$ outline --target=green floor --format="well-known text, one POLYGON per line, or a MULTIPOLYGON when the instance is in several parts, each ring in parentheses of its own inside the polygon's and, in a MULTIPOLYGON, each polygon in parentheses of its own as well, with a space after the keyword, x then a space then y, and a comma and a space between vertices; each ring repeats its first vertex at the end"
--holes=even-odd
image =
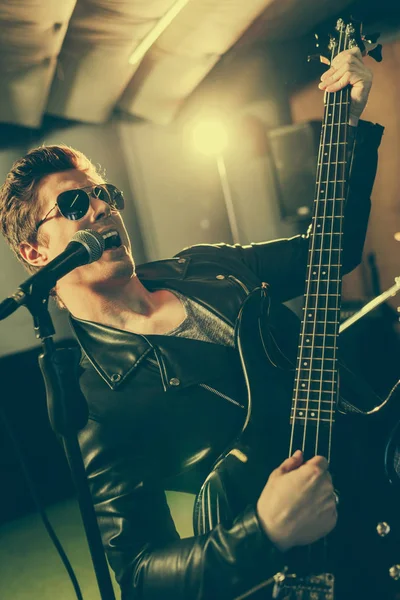
MULTIPOLYGON (((0 600, 75 600, 76 596, 70 580, 38 515, 34 514, 7 524, 0 528, 0 600)), ((76 501, 66 501, 50 508, 47 514, 68 556, 79 582, 85 600, 99 600, 100 596, 97 588, 78 507, 76 501)), ((168 493, 171 510, 178 530, 183 538, 192 535, 191 523, 193 502, 193 495, 172 493, 168 493)), ((118 588, 115 584, 116 598, 120 599, 118 588)))

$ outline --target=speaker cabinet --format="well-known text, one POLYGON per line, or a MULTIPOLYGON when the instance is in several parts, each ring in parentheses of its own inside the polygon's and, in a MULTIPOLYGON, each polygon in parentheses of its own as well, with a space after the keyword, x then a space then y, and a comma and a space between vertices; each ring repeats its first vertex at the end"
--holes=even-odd
POLYGON ((310 122, 288 125, 268 131, 268 140, 273 174, 275 181, 279 210, 282 219, 293 221, 310 220, 315 191, 316 169, 321 127, 321 121, 308 121, 310 122))

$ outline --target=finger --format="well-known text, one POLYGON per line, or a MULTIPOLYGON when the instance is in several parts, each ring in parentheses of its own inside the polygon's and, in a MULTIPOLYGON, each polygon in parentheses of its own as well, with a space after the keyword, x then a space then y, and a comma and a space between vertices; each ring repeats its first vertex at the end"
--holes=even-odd
POLYGON ((320 76, 321 81, 325 81, 332 77, 337 77, 338 73, 342 74, 347 70, 351 72, 358 72, 361 74, 365 73, 367 77, 370 71, 363 62, 354 57, 350 58, 352 59, 347 60, 343 60, 336 63, 332 63, 331 67, 320 76))
POLYGON ((282 474, 287 473, 296 469, 303 463, 303 454, 300 450, 296 450, 294 454, 290 457, 285 460, 277 469, 278 473, 282 474))
MULTIPOLYGON (((329 93, 338 91, 344 89, 347 85, 356 86, 356 84, 364 82, 363 78, 354 74, 352 75, 348 73, 343 74, 338 80, 332 83, 327 84, 323 83, 318 86, 319 88, 324 90, 329 93)), ((370 88, 369 82, 365 82, 365 88, 368 89, 370 88)))
POLYGON ((352 65, 350 69, 348 64, 344 64, 338 69, 333 71, 329 77, 324 78, 319 85, 319 89, 324 89, 337 83, 346 81, 352 85, 354 85, 360 81, 364 81, 367 82, 372 81, 372 73, 363 66, 360 69, 357 65, 352 65))
POLYGON ((331 66, 337 67, 345 62, 351 62, 355 61, 363 64, 363 59, 362 54, 359 48, 356 45, 355 47, 345 50, 339 53, 331 62, 331 66))
POLYGON ((309 465, 310 465, 318 467, 323 472, 327 471, 329 467, 329 464, 326 458, 322 456, 318 455, 316 455, 310 459, 304 464, 309 465))

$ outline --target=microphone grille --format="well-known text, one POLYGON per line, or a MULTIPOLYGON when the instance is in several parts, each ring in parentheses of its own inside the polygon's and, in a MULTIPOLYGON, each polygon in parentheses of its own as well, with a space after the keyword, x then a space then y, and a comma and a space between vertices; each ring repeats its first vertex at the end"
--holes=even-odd
POLYGON ((89 255, 89 259, 86 264, 97 261, 102 255, 104 251, 105 247, 105 242, 103 236, 97 232, 93 230, 78 230, 74 235, 71 240, 82 244, 87 250, 89 255))

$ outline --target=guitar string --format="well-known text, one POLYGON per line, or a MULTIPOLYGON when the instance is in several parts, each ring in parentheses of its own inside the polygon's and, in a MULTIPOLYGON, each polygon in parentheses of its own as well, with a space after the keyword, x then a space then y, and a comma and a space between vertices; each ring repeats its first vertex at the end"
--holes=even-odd
MULTIPOLYGON (((339 260, 332 261, 335 231, 335 210, 339 204, 337 200, 331 201, 331 210, 328 212, 328 198, 337 199, 337 188, 339 155, 341 144, 340 134, 342 123, 343 89, 338 93, 328 93, 326 98, 327 104, 327 123, 330 115, 330 138, 328 163, 326 171, 326 183, 324 203, 323 226, 323 234, 321 238, 321 248, 319 264, 319 281, 322 273, 323 257, 325 250, 323 242, 327 239, 329 244, 326 273, 327 272, 325 296, 325 308, 321 307, 324 311, 323 330, 323 337, 320 378, 319 395, 321 400, 324 386, 324 379, 326 360, 328 322, 331 329, 329 303, 332 287, 332 279, 339 279, 339 276, 332 278, 332 264, 339 264, 339 260), (336 154, 332 160, 332 152, 335 132, 336 136, 336 154), (330 222, 327 218, 327 210, 329 215, 330 222)), ((330 463, 331 455, 331 441, 333 426, 334 390, 335 384, 335 350, 332 362, 331 377, 329 428, 327 439, 326 458, 330 463)), ((315 453, 325 455, 325 447, 319 453, 321 413, 321 401, 319 406, 315 446, 315 453)), ((336 56, 347 47, 347 37, 345 33, 343 45, 343 25, 340 33, 336 56)), ((338 307, 338 296, 336 296, 336 312, 338 307)), ((333 341, 333 348, 336 346, 336 337, 333 341)), ((338 287, 337 280, 334 287, 338 287)), ((332 345, 327 345, 331 350, 332 345)))
MULTIPOLYGON (((305 300, 303 310, 303 316, 301 330, 301 336, 296 367, 296 376, 294 394, 294 401, 292 404, 292 422, 290 444, 289 455, 293 455, 293 448, 295 436, 296 425, 303 426, 303 436, 302 451, 305 452, 305 440, 306 420, 303 421, 297 417, 297 410, 299 398, 299 393, 301 377, 301 367, 303 360, 304 343, 306 338, 307 318, 307 312, 309 308, 308 304, 310 296, 311 276, 311 271, 312 263, 311 258, 315 243, 315 216, 312 227, 310 245, 307 256, 307 263, 305 294, 305 300)), ((326 131, 322 128, 321 132, 317 166, 317 173, 315 195, 317 200, 319 193, 322 165, 322 153, 325 142, 326 131)), ((309 389, 304 388, 306 399, 308 409, 308 401, 309 389)))
MULTIPOLYGON (((317 231, 321 226, 319 222, 319 217, 320 207, 324 206, 324 213, 322 223, 322 227, 320 239, 322 243, 325 236, 326 204, 322 199, 323 190, 322 185, 323 164, 324 150, 327 144, 328 130, 328 107, 324 104, 324 116, 322 128, 323 133, 322 137, 323 141, 321 145, 321 155, 319 158, 320 165, 315 202, 313 226, 313 242, 311 246, 309 260, 310 267, 309 278, 309 287, 311 287, 314 295, 309 297, 312 307, 305 310, 304 319, 307 324, 307 328, 311 330, 310 337, 311 342, 310 349, 310 356, 308 363, 304 361, 303 365, 308 367, 308 382, 306 398, 306 407, 303 434, 303 446, 306 447, 306 442, 309 422, 311 415, 310 405, 311 401, 311 396, 314 392, 313 388, 314 378, 317 379, 313 373, 315 368, 315 340, 317 333, 318 314, 317 303, 320 286, 322 258, 322 252, 320 252, 319 261, 317 266, 316 255, 316 250, 318 250, 318 236, 317 231), (312 278, 316 275, 316 279, 312 278), (313 297, 313 304, 311 301, 313 297)), ((318 409, 316 425, 319 427, 320 414, 320 408, 318 409)), ((320 407, 322 398, 320 394, 317 406, 320 407)), ((331 54, 331 63, 334 56, 334 47, 331 54)), ((316 454, 316 446, 313 453, 316 454)), ((332 143, 332 139, 330 139, 330 146, 332 143)), ((326 91, 324 95, 326 99, 326 91)))
MULTIPOLYGON (((327 363, 326 356, 327 347, 332 350, 331 344, 327 344, 327 329, 331 327, 329 310, 331 287, 331 279, 338 280, 338 276, 332 277, 332 264, 339 264, 339 260, 332 261, 336 227, 335 210, 338 206, 337 195, 338 167, 340 155, 340 133, 342 126, 342 105, 343 95, 341 89, 339 94, 326 92, 324 96, 324 151, 321 162, 319 193, 316 200, 314 226, 314 234, 318 228, 318 222, 322 216, 322 229, 317 246, 319 250, 319 260, 314 262, 318 264, 314 272, 317 276, 314 300, 314 309, 313 330, 311 354, 314 358, 316 336, 320 333, 317 329, 321 312, 323 312, 322 343, 321 357, 319 361, 320 369, 319 400, 317 404, 317 416, 314 454, 326 456, 329 464, 331 457, 331 443, 333 424, 333 404, 334 400, 332 390, 330 396, 330 416, 327 440, 327 448, 322 444, 323 448, 319 448, 320 440, 320 430, 325 368, 327 363), (329 137, 329 149, 325 169, 324 164, 327 137, 329 137), (324 294, 320 291, 322 275, 326 271, 324 294), (336 155, 333 151, 333 144, 336 140, 336 155), (326 134, 329 125, 330 133, 326 134), (330 201, 330 209, 327 208, 330 201), (325 307, 322 306, 325 299, 325 307)), ((331 62, 347 45, 346 35, 343 49, 342 47, 343 31, 343 25, 340 30, 339 41, 332 49, 331 62)), ((323 543, 324 560, 326 561, 328 549, 327 541, 325 537, 323 543)), ((311 377, 318 382, 318 378, 312 375, 312 366, 313 359, 310 363, 310 383, 309 387, 311 395, 311 377)), ((307 427, 308 416, 312 414, 307 404, 305 431, 307 427)), ((332 368, 331 383, 333 390, 335 378, 334 368, 332 368)), ((343 215, 343 200, 338 213, 343 215)), ((336 320, 338 297, 336 294, 336 320)), ((335 365, 335 359, 328 362, 335 365)), ((334 338, 334 349, 336 346, 336 338, 334 338)), ((338 287, 337 280, 334 287, 338 287)), ((333 267, 338 270, 337 266, 333 267)))
MULTIPOLYGON (((340 314, 340 307, 342 280, 341 272, 342 270, 342 247, 345 198, 347 197, 347 186, 346 182, 347 178, 347 138, 350 97, 349 89, 347 85, 346 88, 340 91, 339 118, 340 123, 345 123, 345 127, 341 127, 338 132, 338 143, 337 148, 343 146, 344 159, 342 166, 343 173, 340 179, 340 197, 343 199, 339 205, 340 209, 340 214, 338 239, 340 243, 340 252, 338 251, 340 258, 337 269, 338 271, 337 281, 335 283, 335 313, 336 317, 334 327, 335 328, 334 349, 333 353, 334 375, 332 379, 332 402, 329 431, 329 457, 331 453, 334 420, 339 386, 338 375, 338 359, 337 355, 338 345, 338 337, 340 314), (344 140, 340 139, 340 133, 344 133, 344 140)), ((335 198, 337 194, 336 188, 338 179, 337 175, 338 169, 338 157, 337 155, 335 175, 335 198)), ((348 30, 346 30, 345 43, 346 48, 349 42, 348 37, 348 30)), ((332 221, 332 228, 334 228, 334 218, 332 221)), ((332 234, 332 242, 334 237, 332 234)))
MULTIPOLYGON (((303 318, 303 334, 300 346, 298 369, 299 367, 298 380, 300 382, 301 370, 308 371, 308 385, 302 384, 305 389, 306 402, 304 421, 299 420, 303 427, 303 438, 302 447, 304 452, 306 448, 306 442, 309 419, 310 398, 312 383, 313 363, 312 359, 314 351, 317 319, 317 306, 310 308, 311 297, 310 292, 315 265, 312 259, 315 255, 315 249, 317 237, 317 230, 320 225, 318 222, 318 217, 321 193, 321 179, 323 168, 323 150, 325 149, 327 141, 327 130, 328 112, 325 106, 323 126, 321 133, 321 142, 319 150, 317 176, 314 213, 314 217, 312 227, 312 235, 308 258, 307 284, 303 318), (303 348, 308 339, 311 339, 310 356, 308 361, 303 360, 303 348), (309 321, 309 314, 313 315, 313 319, 309 321), (306 334, 306 329, 312 329, 306 334), (303 367, 308 367, 308 369, 303 369, 303 367)), ((317 293, 319 290, 319 282, 320 278, 319 275, 316 281, 317 285, 317 293)), ((321 251, 319 268, 319 272, 321 268, 322 253, 321 251)), ((332 50, 331 61, 332 61, 335 48, 334 46, 332 50)), ((320 411, 317 418, 317 423, 319 425, 320 411)), ((321 233, 321 242, 324 236, 323 230, 321 233)), ((326 211, 326 201, 324 205, 326 211)))
MULTIPOLYGON (((303 361, 303 350, 305 335, 305 330, 309 322, 307 319, 307 309, 310 310, 308 303, 309 294, 311 283, 311 268, 312 264, 310 260, 308 267, 307 287, 306 292, 302 333, 302 340, 298 359, 293 411, 292 418, 292 429, 290 443, 290 454, 293 454, 294 435, 295 427, 297 422, 303 420, 297 419, 297 408, 298 404, 301 369, 303 361)), ((302 449, 305 450, 305 444, 306 434, 309 418, 309 410, 311 379, 312 371, 310 367, 309 372, 309 385, 306 398, 306 406, 305 417, 303 423, 303 444, 302 449)), ((320 147, 320 153, 318 159, 318 170, 320 176, 323 169, 323 159, 322 148, 326 141, 327 110, 326 112, 323 135, 323 142, 320 147)), ((330 456, 331 441, 333 424, 334 405, 334 401, 332 398, 330 413, 330 434, 328 440, 329 455, 328 460, 330 456)), ((314 332, 310 336, 312 340, 311 352, 314 352, 314 345, 318 308, 318 303, 314 308, 314 332)), ((331 140, 330 148, 329 165, 332 162, 331 157, 333 130, 335 115, 336 103, 334 101, 330 136, 331 140)), ((318 213, 318 206, 314 220, 313 234, 311 244, 310 254, 315 248, 316 241, 315 231, 317 228, 316 224, 318 213)), ((337 180, 338 158, 340 158, 340 141, 338 137, 337 143, 336 158, 336 176, 334 182, 336 191, 337 180)), ((317 451, 319 439, 319 427, 321 416, 321 404, 319 404, 317 422, 317 433, 315 450, 317 451)), ((331 263, 334 222, 334 215, 332 215, 331 234, 331 243, 329 251, 330 258, 328 262, 331 263)), ((329 190, 329 177, 325 191, 324 214, 324 228, 326 220, 326 210, 327 204, 326 200, 329 190)), ((319 263, 319 273, 321 272, 323 244, 321 246, 321 251, 319 263)), ((321 177, 317 177, 317 192, 320 192, 321 182, 321 177)), ((323 370, 321 370, 320 381, 320 393, 322 391, 323 375, 323 370)), ((326 310, 329 305, 329 295, 326 296, 326 310)), ((323 363, 325 348, 322 344, 323 354, 321 362, 323 363)), ((340 107, 340 119, 342 115, 342 103, 339 103, 340 107)), ((327 283, 329 287, 330 282, 328 269, 328 274, 327 283)), ((324 324, 324 333, 326 333, 326 318, 324 324)), ((336 294, 336 309, 339 300, 336 294)), ((341 51, 341 42, 340 40, 338 53, 341 51)), ((343 90, 339 92, 342 101, 343 90)), ((342 28, 340 35, 341 40, 344 28, 342 28)), ((318 291, 320 278, 317 279, 318 291)), ((321 241, 325 236, 321 234, 321 241)), ((335 382, 333 377, 332 388, 335 382)), ((338 95, 334 95, 335 101, 338 95)), ((335 355, 333 361, 335 364, 335 355)), ((314 297, 318 298, 318 294, 314 297)))

